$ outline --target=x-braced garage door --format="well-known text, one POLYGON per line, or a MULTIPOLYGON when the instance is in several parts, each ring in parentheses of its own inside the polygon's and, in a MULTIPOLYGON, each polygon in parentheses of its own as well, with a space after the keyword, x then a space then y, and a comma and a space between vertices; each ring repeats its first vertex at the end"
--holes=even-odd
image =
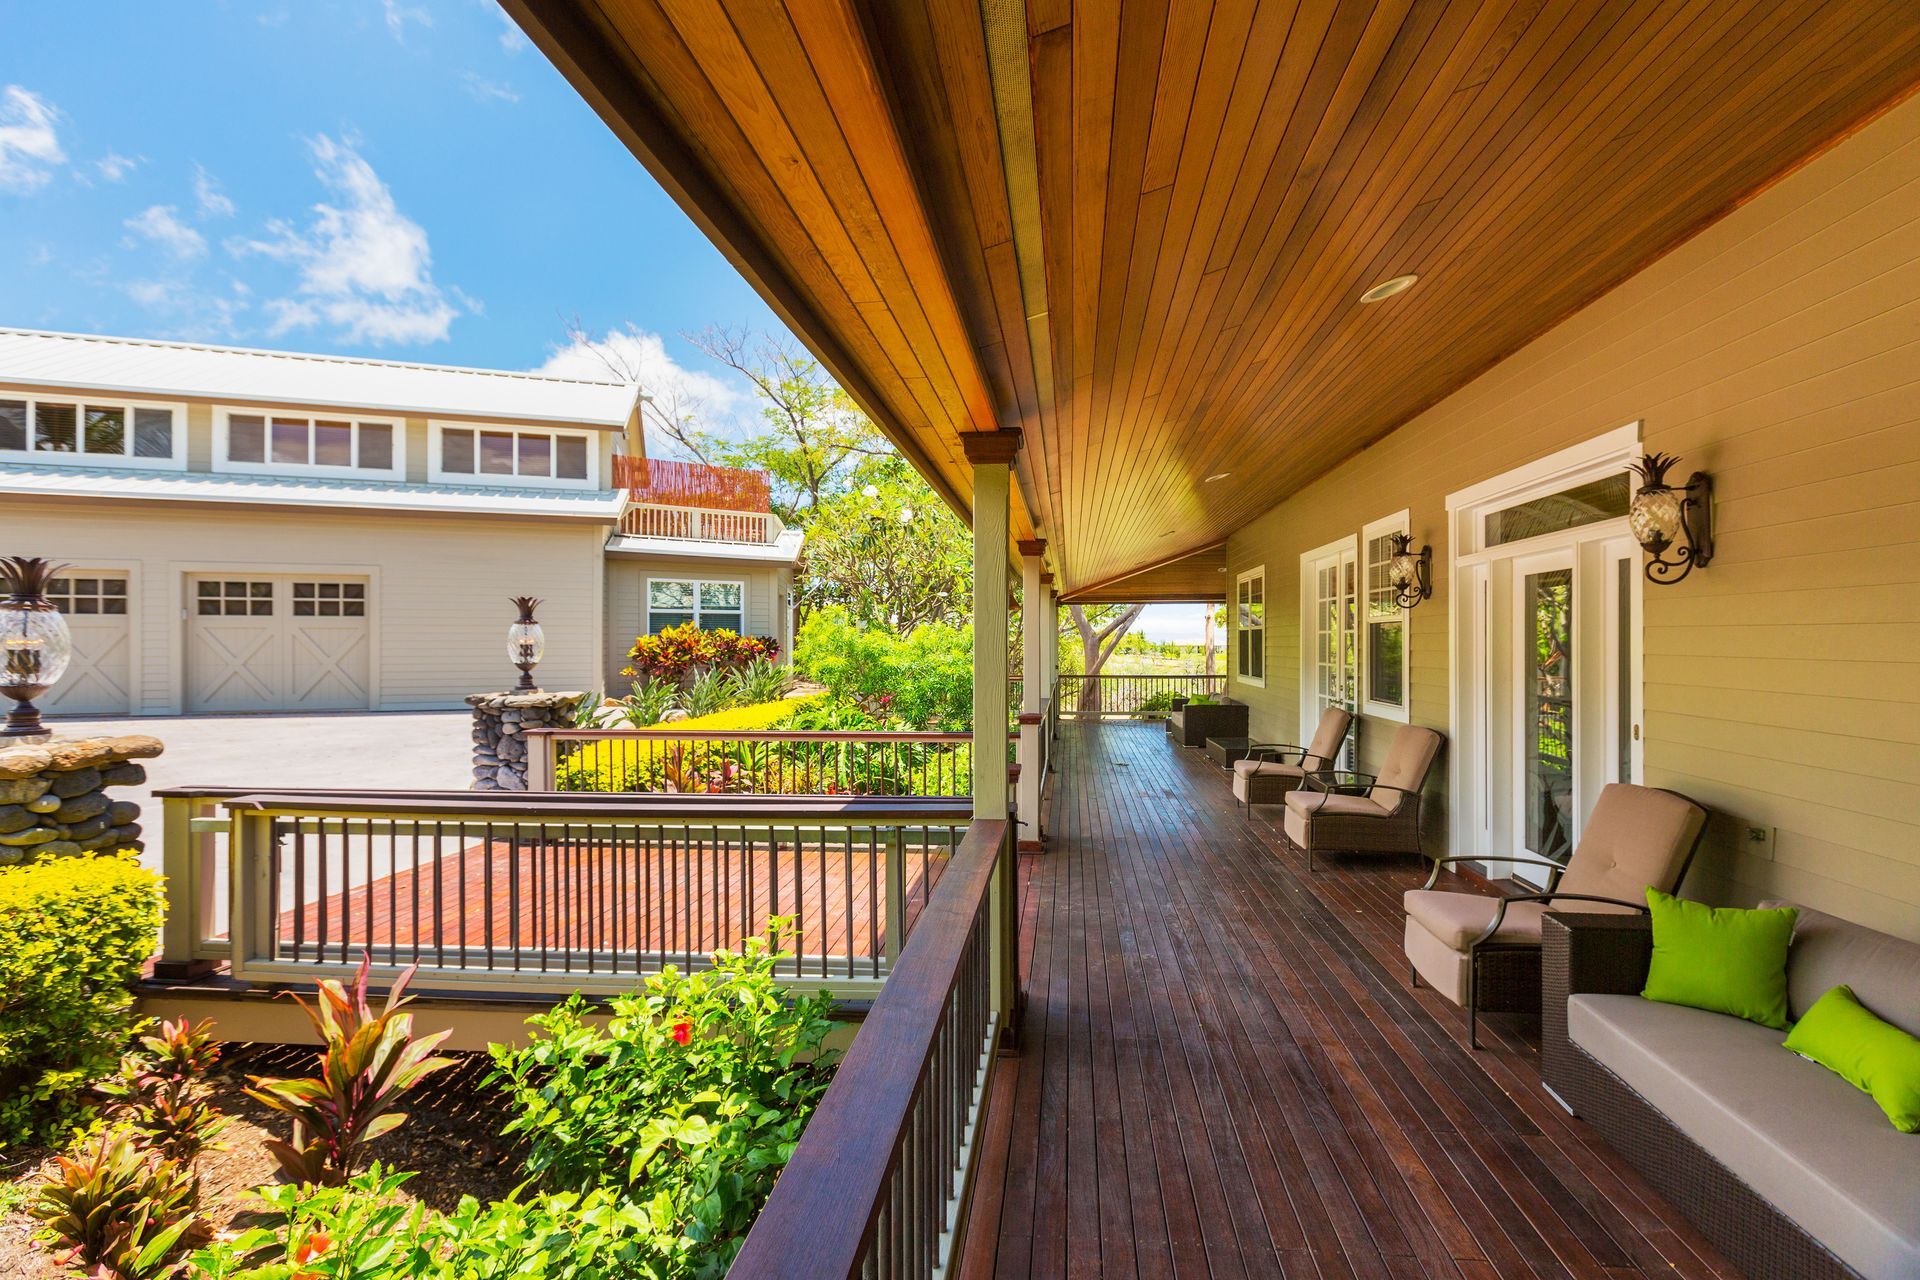
POLYGON ((201 712, 309 711, 363 709, 371 706, 368 584, 364 579, 310 576, 254 576, 190 578, 188 613, 188 709, 201 712))

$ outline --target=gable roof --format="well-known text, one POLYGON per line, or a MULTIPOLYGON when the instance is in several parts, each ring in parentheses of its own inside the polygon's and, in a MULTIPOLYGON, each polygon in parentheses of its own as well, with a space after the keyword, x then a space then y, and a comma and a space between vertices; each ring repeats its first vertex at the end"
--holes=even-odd
POLYGON ((474 417, 516 422, 564 424, 612 429, 624 427, 638 400, 637 383, 560 378, 528 373, 0 327, 0 382, 165 398, 198 398, 379 411, 405 415, 474 417))

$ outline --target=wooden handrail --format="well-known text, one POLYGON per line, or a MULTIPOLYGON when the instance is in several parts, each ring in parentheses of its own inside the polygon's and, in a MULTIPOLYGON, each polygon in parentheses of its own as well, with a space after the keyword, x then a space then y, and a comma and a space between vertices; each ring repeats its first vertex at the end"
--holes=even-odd
POLYGON ((969 941, 996 874, 1009 834, 1006 820, 974 821, 911 933, 886 982, 728 1273, 737 1280, 843 1280, 857 1274, 917 1102, 931 1050, 954 995, 969 941))
POLYGON ((200 798, 218 800, 233 808, 337 813, 487 815, 503 813, 534 820, 544 817, 597 818, 612 820, 670 821, 679 818, 711 823, 719 815, 756 822, 944 823, 969 821, 972 814, 971 802, 951 798, 873 797, 860 796, 809 798, 731 794, 676 794, 639 797, 626 793, 570 792, 382 791, 339 789, 275 789, 228 787, 174 787, 153 792, 156 798, 200 798))

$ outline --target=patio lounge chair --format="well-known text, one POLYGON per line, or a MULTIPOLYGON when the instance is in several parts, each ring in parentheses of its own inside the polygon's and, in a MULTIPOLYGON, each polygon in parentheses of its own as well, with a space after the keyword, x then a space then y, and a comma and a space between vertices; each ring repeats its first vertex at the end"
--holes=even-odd
POLYGON ((1672 893, 1681 882, 1705 826, 1706 809, 1674 792, 1615 782, 1604 787, 1567 864, 1525 855, 1499 858, 1549 867, 1545 891, 1499 897, 1432 889, 1443 865, 1485 858, 1437 858, 1425 888, 1406 892, 1404 948, 1415 977, 1469 1010, 1470 1044, 1477 1048, 1478 1012, 1508 1012, 1539 1008, 1542 915, 1560 906, 1587 912, 1644 912, 1648 887, 1672 893))
POLYGON ((1171 712, 1168 725, 1178 745, 1198 748, 1204 746, 1209 737, 1245 736, 1247 731, 1250 706, 1224 697, 1216 701, 1198 702, 1190 701, 1171 712))
POLYGON ((1343 708, 1329 707, 1323 711, 1310 743, 1304 747, 1288 744, 1257 743, 1251 746, 1246 757, 1234 763, 1232 787, 1235 798, 1244 803, 1249 820, 1253 804, 1282 804, 1287 794, 1299 788, 1306 774, 1332 769, 1352 722, 1352 714, 1343 708))
POLYGON ((1445 737, 1429 727, 1406 725, 1397 730, 1379 775, 1325 771, 1305 775, 1301 787, 1285 795, 1284 833, 1307 853, 1309 871, 1314 869, 1316 850, 1380 853, 1420 853, 1421 791, 1445 737))

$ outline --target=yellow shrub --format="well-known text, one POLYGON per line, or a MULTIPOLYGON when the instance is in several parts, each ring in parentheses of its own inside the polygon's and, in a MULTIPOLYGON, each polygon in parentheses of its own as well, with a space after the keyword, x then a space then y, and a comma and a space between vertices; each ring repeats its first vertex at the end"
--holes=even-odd
POLYGON ((692 730, 747 733, 775 730, 817 699, 786 699, 742 706, 702 716, 655 725, 638 731, 649 740, 637 745, 631 738, 593 741, 558 765, 557 789, 567 791, 616 792, 653 792, 691 789, 683 785, 669 786, 670 775, 687 767, 691 759, 705 760, 723 745, 711 740, 671 740, 676 733, 692 730))

